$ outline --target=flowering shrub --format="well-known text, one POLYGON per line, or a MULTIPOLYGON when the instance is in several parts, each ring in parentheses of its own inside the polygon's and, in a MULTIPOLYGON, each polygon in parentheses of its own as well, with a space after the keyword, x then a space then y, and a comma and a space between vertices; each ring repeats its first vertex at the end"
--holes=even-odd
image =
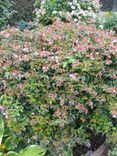
POLYGON ((114 33, 105 31, 101 29, 97 29, 93 24, 88 25, 82 24, 78 26, 72 21, 69 23, 64 23, 58 20, 51 25, 31 31, 25 30, 22 32, 15 28, 10 28, 0 32, 0 92, 0 103, 2 111, 2 116, 4 120, 7 131, 5 133, 8 140, 12 140, 12 148, 17 149, 21 146, 25 147, 28 144, 39 144, 45 146, 51 151, 54 156, 61 152, 66 145, 69 150, 78 143, 84 143, 90 139, 90 133, 102 133, 109 136, 113 129, 112 117, 117 118, 117 112, 110 109, 115 107, 117 98, 116 93, 117 77, 116 73, 117 45, 114 41, 115 40, 114 33))
POLYGON ((37 21, 42 23, 46 25, 52 23, 55 17, 58 17, 63 20, 68 20, 72 19, 69 17, 73 17, 76 23, 80 21, 85 20, 85 21, 91 18, 96 19, 97 15, 96 15, 98 11, 99 7, 97 1, 95 0, 84 0, 86 1, 80 0, 72 0, 74 1, 66 0, 47 0, 39 1, 41 0, 36 0, 35 7, 37 8, 35 9, 37 21))

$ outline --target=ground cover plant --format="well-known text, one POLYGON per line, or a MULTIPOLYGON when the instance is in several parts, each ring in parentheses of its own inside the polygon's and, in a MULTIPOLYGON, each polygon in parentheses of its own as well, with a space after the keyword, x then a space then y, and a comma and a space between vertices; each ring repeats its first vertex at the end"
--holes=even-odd
POLYGON ((71 153, 74 147, 78 144, 85 144, 90 143, 90 137, 92 133, 96 134, 100 133, 104 135, 109 136, 115 132, 116 130, 113 123, 117 116, 116 105, 117 98, 116 94, 117 80, 116 70, 117 64, 117 47, 116 38, 113 31, 108 32, 102 29, 97 29, 93 23, 88 25, 84 24, 76 25, 72 19, 70 23, 64 23, 57 19, 51 26, 41 27, 35 30, 24 30, 23 32, 15 28, 9 28, 0 32, 0 109, 1 117, 4 121, 5 130, 3 139, 4 151, 14 150, 19 152, 22 147, 23 149, 30 144, 38 144, 45 147, 53 155, 59 155, 61 152, 64 156, 64 150, 67 154, 73 155, 71 153), (6 139, 8 143, 13 145, 4 144, 6 139))

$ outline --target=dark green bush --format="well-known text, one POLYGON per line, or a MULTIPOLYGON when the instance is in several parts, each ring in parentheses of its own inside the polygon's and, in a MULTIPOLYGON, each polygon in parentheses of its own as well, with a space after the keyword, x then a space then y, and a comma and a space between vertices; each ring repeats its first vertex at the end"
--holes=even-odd
POLYGON ((0 102, 2 111, 2 115, 4 119, 6 131, 6 137, 10 139, 14 149, 24 148, 28 144, 34 144, 36 143, 45 146, 52 152, 52 155, 59 155, 59 153, 63 153, 63 149, 66 147, 71 150, 77 143, 84 144, 89 141, 91 133, 95 133, 96 134, 101 133, 104 135, 109 136, 115 129, 111 118, 117 118, 116 103, 117 99, 116 92, 117 78, 116 74, 117 58, 117 46, 114 41, 115 37, 113 32, 108 32, 101 29, 97 29, 93 24, 89 25, 82 24, 78 26, 72 21, 69 23, 64 23, 60 21, 56 21, 51 25, 46 27, 42 27, 36 30, 31 31, 26 29, 22 32, 15 28, 8 29, 0 32, 0 91, 0 102))
POLYGON ((12 16, 12 12, 11 7, 12 6, 11 2, 10 2, 7 0, 0 0, 0 29, 4 26, 9 23, 9 19, 10 20, 12 16))
POLYGON ((104 17, 104 29, 112 30, 116 32, 114 33, 117 33, 117 13, 112 13, 109 15, 104 17))
POLYGON ((21 20, 27 21, 31 21, 33 19, 34 15, 33 11, 34 13, 34 0, 11 0, 14 2, 13 9, 14 11, 15 9, 15 13, 13 15, 13 19, 12 17, 11 23, 13 23, 17 22, 21 20))
POLYGON ((18 22, 16 22, 16 25, 21 31, 27 28, 27 29, 31 29, 30 30, 35 28, 34 25, 28 22, 21 20, 18 22))

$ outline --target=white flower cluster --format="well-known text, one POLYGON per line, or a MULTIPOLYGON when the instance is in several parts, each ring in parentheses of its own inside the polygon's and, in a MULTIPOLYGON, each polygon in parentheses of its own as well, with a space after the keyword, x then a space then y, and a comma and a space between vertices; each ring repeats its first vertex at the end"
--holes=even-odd
POLYGON ((96 3, 96 1, 92 0, 85 0, 85 2, 82 1, 84 0, 82 0, 79 4, 79 0, 74 0, 71 2, 69 2, 69 5, 71 9, 71 12, 70 13, 72 17, 73 17, 75 22, 77 22, 83 19, 91 18, 95 19, 97 16, 97 11, 99 8, 99 7, 96 3), (83 2, 85 5, 86 2, 88 4, 86 8, 84 10, 82 7, 83 2))
POLYGON ((44 0, 40 2, 40 8, 36 8, 35 11, 37 20, 39 21, 39 19, 40 19, 42 15, 46 14, 46 11, 45 6, 46 0, 44 0))
POLYGON ((62 9, 59 11, 56 10, 56 8, 53 8, 53 11, 51 12, 49 7, 50 7, 49 1, 51 0, 42 0, 40 3, 40 8, 36 8, 35 11, 36 15, 36 19, 38 23, 43 20, 45 20, 43 18, 47 17, 45 18, 57 17, 61 18, 65 16, 66 11, 62 9), (48 14, 50 15, 52 16, 48 16, 48 14))
MULTIPOLYGON (((66 1, 68 2, 65 9, 61 8, 61 10, 57 11, 56 8, 53 8, 53 11, 51 12, 50 13, 52 17, 60 17, 60 18, 64 17, 69 13, 73 18, 76 23, 79 21, 84 19, 85 20, 89 18, 91 18, 95 19, 97 16, 97 11, 99 8, 99 6, 96 0, 70 0, 66 1), (84 7, 83 9, 83 5, 87 5, 84 7)), ((44 17, 46 17, 47 14, 47 18, 51 18, 49 17, 48 16, 49 9, 47 5, 47 3, 50 1, 48 0, 42 0, 40 3, 40 8, 36 8, 36 15, 38 22, 44 17)))

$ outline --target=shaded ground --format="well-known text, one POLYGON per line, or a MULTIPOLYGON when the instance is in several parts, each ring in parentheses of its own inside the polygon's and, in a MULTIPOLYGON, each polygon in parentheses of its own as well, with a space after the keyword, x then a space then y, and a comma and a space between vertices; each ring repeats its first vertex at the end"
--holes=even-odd
MULTIPOLYGON (((102 134, 96 135, 92 134, 90 141, 91 145, 92 146, 88 147, 83 145, 78 144, 80 145, 77 145, 74 155, 75 156, 81 156, 83 154, 87 153, 89 151, 96 151, 105 141, 105 136, 100 135, 102 134)), ((102 155, 105 156, 107 155, 102 155)))

